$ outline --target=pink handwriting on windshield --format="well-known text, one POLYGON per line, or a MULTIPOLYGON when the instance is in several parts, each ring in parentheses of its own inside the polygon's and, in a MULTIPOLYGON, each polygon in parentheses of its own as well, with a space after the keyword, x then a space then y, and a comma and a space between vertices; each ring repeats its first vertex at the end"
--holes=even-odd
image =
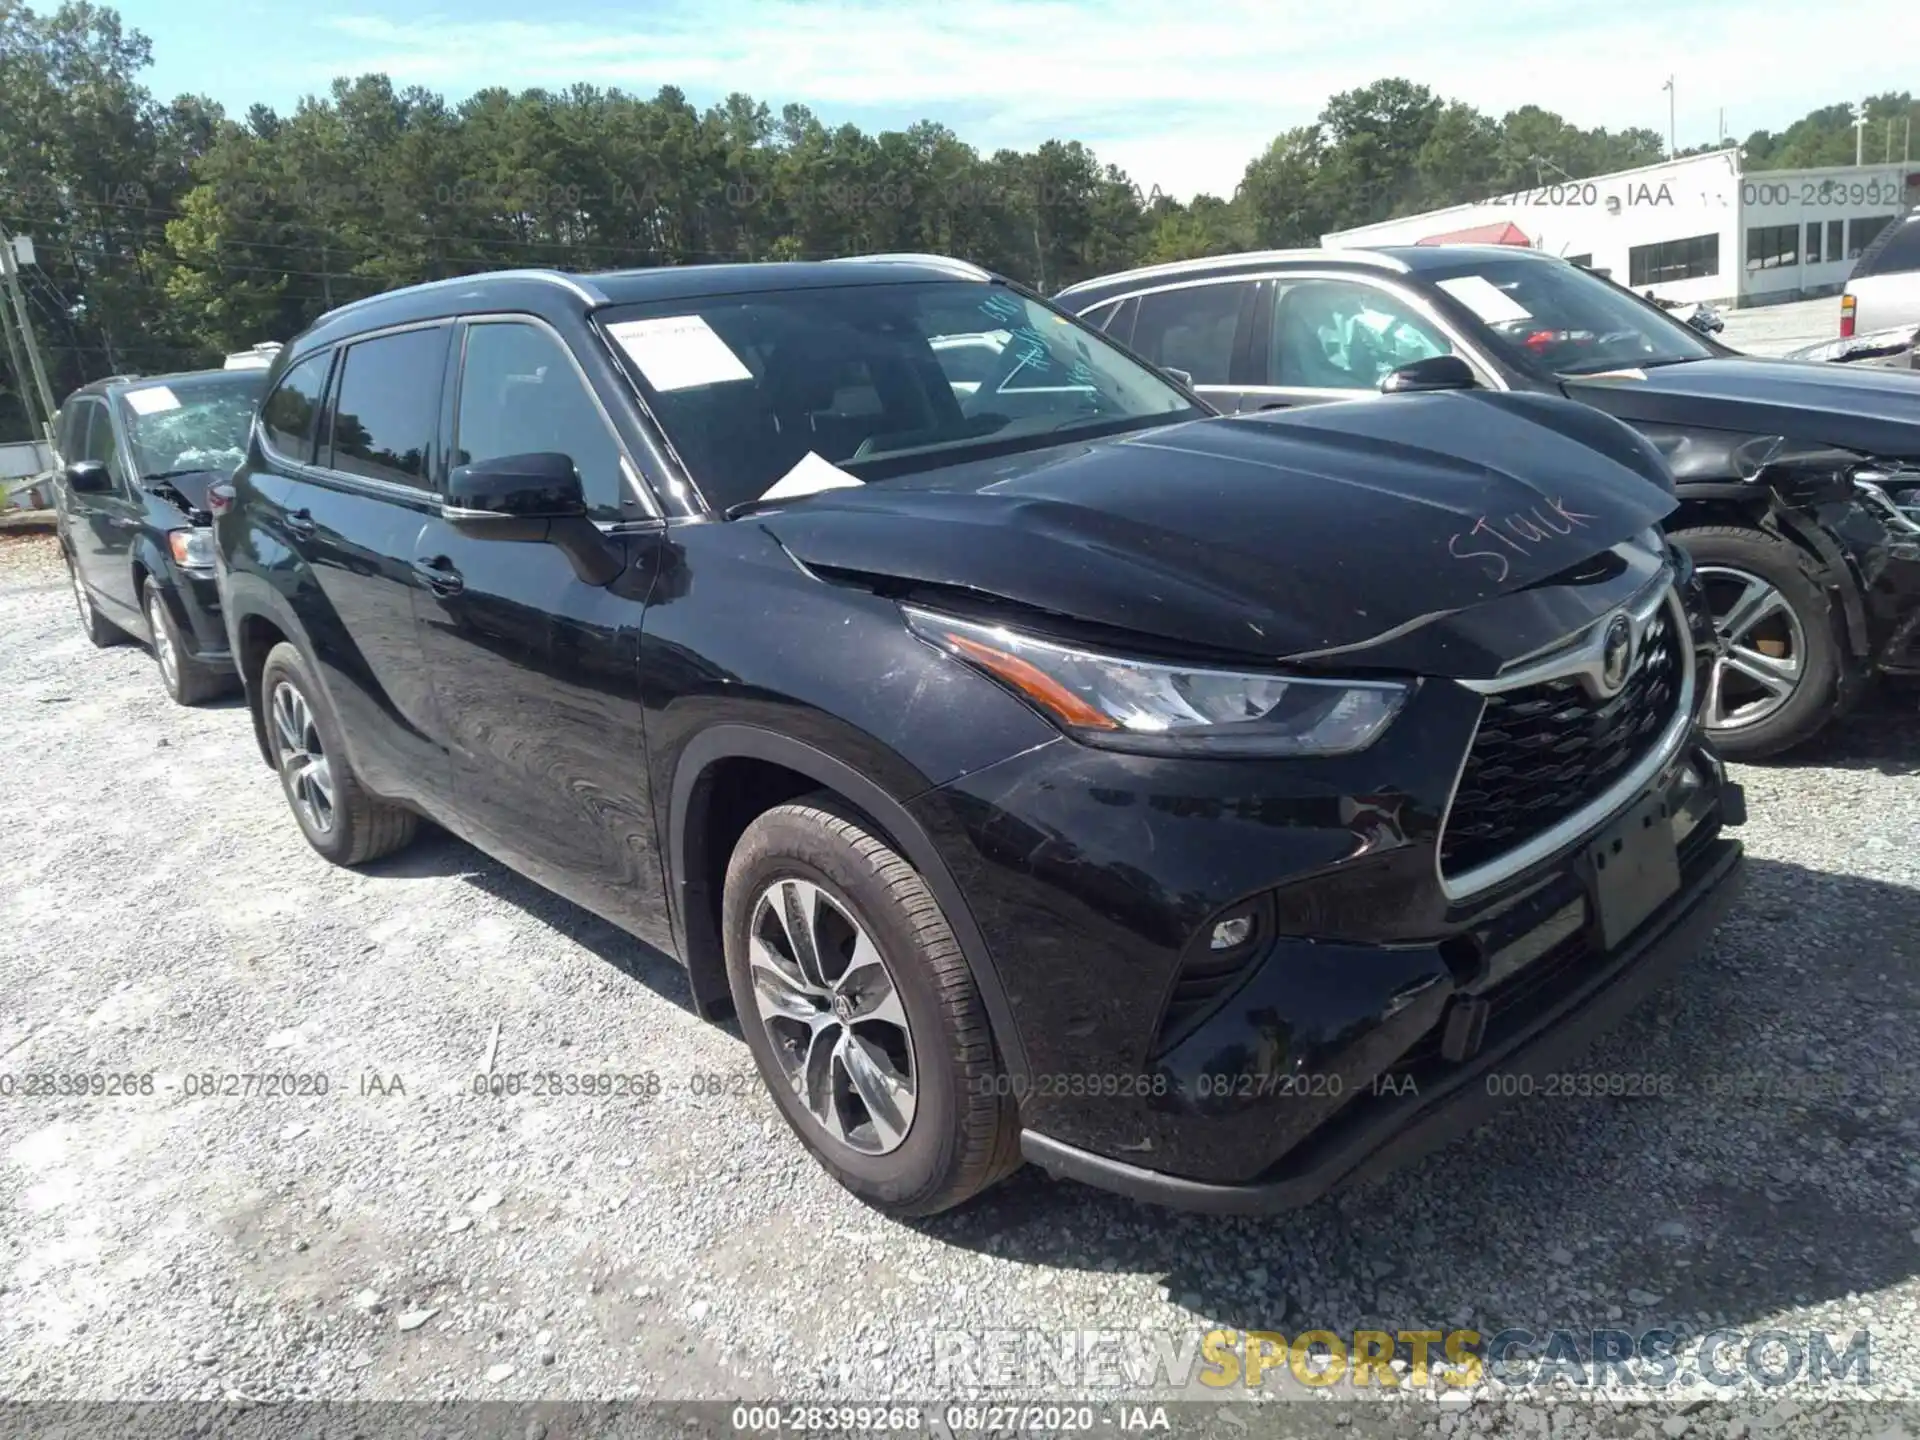
POLYGON ((1505 580, 1511 569, 1508 553, 1523 556, 1556 537, 1568 535, 1594 521, 1598 517, 1568 509, 1563 499, 1556 499, 1547 506, 1510 514, 1497 518, 1482 515, 1470 529, 1452 536, 1448 547, 1451 555, 1460 561, 1479 559, 1491 562, 1486 568, 1489 579, 1497 584, 1505 580), (1464 549, 1462 544, 1496 542, 1505 548, 1464 549))

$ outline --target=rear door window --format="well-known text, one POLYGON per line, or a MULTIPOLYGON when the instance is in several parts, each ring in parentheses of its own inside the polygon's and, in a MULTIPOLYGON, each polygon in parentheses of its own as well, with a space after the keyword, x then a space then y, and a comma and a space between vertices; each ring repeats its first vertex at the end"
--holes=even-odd
POLYGON ((1132 349, 1155 365, 1186 371, 1197 386, 1227 386, 1231 384, 1236 344, 1256 282, 1240 281, 1191 285, 1139 296, 1130 342, 1132 349))
POLYGON ((431 487, 430 456, 440 402, 450 327, 436 326, 379 336, 349 345, 342 356, 329 423, 330 468, 346 473, 423 489, 431 487))

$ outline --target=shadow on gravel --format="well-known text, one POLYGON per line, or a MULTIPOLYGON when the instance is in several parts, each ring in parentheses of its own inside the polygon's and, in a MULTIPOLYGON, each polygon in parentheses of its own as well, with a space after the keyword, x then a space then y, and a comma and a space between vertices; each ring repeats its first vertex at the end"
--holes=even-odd
POLYGON ((1920 1177, 1920 1047, 1911 1042, 1920 1011, 1920 890, 1755 859, 1745 902, 1684 974, 1584 1056, 1570 1056, 1570 1071, 1672 1077, 1669 1099, 1516 1099, 1491 1125, 1388 1179, 1288 1215, 1257 1219, 1204 1217, 1147 1207, 1026 1169, 973 1205, 920 1226, 930 1239, 1040 1266, 1153 1274, 1199 1321, 1242 1329, 1477 1327, 1488 1334, 1510 1325, 1690 1329, 1758 1324, 1785 1308, 1862 1297, 1920 1273, 1914 1202, 1920 1177))
POLYGON ((1887 776, 1920 773, 1920 688, 1904 687, 1879 691, 1856 710, 1803 747, 1783 756, 1751 763, 1763 768, 1787 770, 1832 768, 1876 771, 1887 776))
POLYGON ((538 919, 595 956, 672 1003, 692 1012, 693 1001, 685 970, 675 959, 606 921, 511 870, 441 828, 423 821, 419 839, 398 854, 362 867, 367 874, 397 878, 456 877, 538 919))

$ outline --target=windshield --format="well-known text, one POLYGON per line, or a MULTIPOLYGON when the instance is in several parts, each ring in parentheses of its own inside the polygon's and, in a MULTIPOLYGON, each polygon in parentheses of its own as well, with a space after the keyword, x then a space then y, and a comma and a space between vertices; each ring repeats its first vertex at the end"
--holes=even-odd
POLYGON ((1502 259, 1495 257, 1426 272, 1425 277, 1478 318, 1482 337, 1522 368, 1562 375, 1590 374, 1619 369, 1643 368, 1706 358, 1718 353, 1691 329, 1610 282, 1572 264, 1541 263, 1538 259, 1502 259))
POLYGON ((990 454, 1167 423, 1205 413, 1154 371, 1125 355, 1093 331, 999 284, 937 280, 706 297, 623 308, 601 316, 608 334, 632 361, 654 413, 712 507, 721 510, 764 497, 783 478, 782 496, 831 484, 858 484, 990 454))
POLYGON ((138 474, 145 479, 192 471, 231 472, 243 459, 253 415, 264 386, 266 372, 248 370, 169 379, 126 389, 120 396, 122 418, 133 450, 138 474))

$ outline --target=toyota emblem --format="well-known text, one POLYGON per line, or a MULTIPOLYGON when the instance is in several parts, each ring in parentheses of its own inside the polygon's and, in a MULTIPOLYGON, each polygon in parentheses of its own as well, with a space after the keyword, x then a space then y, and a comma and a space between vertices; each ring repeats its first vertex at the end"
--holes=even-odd
POLYGON ((1631 624, 1626 614, 1617 614, 1610 621, 1605 632, 1602 649, 1599 685, 1603 694, 1609 696, 1616 694, 1624 687, 1631 672, 1634 658, 1634 636, 1631 624))

